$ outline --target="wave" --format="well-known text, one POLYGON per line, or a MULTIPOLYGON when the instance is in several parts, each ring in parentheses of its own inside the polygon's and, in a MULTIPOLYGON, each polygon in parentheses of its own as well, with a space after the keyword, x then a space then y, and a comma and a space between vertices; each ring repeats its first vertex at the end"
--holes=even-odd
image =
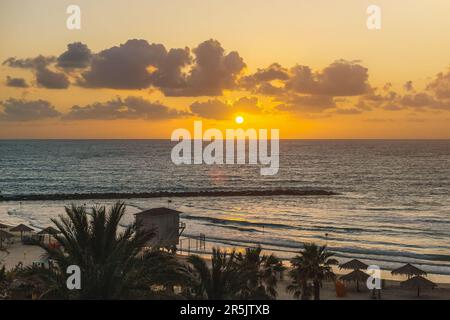
MULTIPOLYGON (((311 227, 303 225, 291 225, 278 223, 258 222, 254 222, 246 220, 239 220, 202 216, 187 214, 183 213, 181 217, 188 220, 205 221, 212 225, 226 228, 231 226, 242 227, 246 227, 274 229, 282 229, 302 231, 307 231, 327 233, 348 234, 374 234, 393 235, 397 235, 400 233, 405 233, 405 229, 409 235, 419 235, 421 236, 426 235, 435 237, 440 235, 447 236, 447 234, 441 233, 434 231, 427 231, 423 230, 417 231, 416 229, 403 226, 397 229, 393 229, 386 226, 385 227, 377 226, 373 228, 366 227, 362 228, 354 227, 347 227, 327 226, 315 225, 311 227)), ((256 229, 252 231, 262 231, 257 229, 256 229)))
MULTIPOLYGON (((327 248, 339 258, 356 258, 385 263, 389 265, 396 264, 402 264, 408 262, 419 264, 426 271, 441 274, 450 275, 450 264, 445 264, 450 261, 450 255, 428 254, 422 254, 391 250, 366 249, 353 247, 338 247, 330 246, 327 248)), ((260 245, 264 250, 272 252, 287 253, 291 256, 298 253, 303 247, 303 242, 285 241, 256 241, 245 239, 239 239, 231 240, 227 238, 215 237, 208 236, 206 240, 209 242, 227 245, 232 247, 253 246, 260 245)), ((185 234, 186 236, 194 238, 194 235, 185 234)))

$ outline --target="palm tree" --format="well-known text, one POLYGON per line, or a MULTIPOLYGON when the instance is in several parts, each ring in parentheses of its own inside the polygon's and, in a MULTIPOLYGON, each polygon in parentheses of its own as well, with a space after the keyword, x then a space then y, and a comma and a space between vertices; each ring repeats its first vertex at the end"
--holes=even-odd
MULTIPOLYGON (((120 230, 119 224, 125 213, 125 206, 123 202, 116 202, 107 213, 105 207, 94 207, 88 212, 85 207, 77 207, 73 205, 66 208, 66 216, 61 216, 57 219, 51 219, 61 233, 54 236, 60 246, 56 248, 40 244, 46 251, 49 258, 56 262, 59 272, 64 274, 68 266, 73 265, 79 266, 81 271, 81 290, 73 290, 68 293, 70 297, 88 299, 109 299, 126 297, 136 282, 136 278, 144 276, 145 268, 139 268, 143 263, 144 258, 137 257, 142 248, 153 235, 139 232, 136 224, 129 225, 120 230)), ((60 286, 65 287, 65 283, 60 283, 60 286)))
POLYGON ((190 293, 189 290, 193 284, 193 278, 189 268, 184 264, 181 263, 174 254, 158 250, 150 250, 145 253, 141 261, 140 265, 135 268, 134 284, 132 286, 135 290, 138 289, 145 292, 148 288, 149 285, 153 287, 164 288, 164 292, 159 291, 155 296, 159 298, 163 297, 172 299, 177 297, 174 291, 175 288, 179 288, 182 295, 180 296, 190 297, 190 293))
POLYGON ((291 279, 291 284, 288 285, 286 289, 288 292, 292 294, 295 299, 309 300, 311 293, 310 287, 308 285, 308 277, 306 267, 302 265, 302 261, 297 261, 297 258, 294 258, 290 261, 293 268, 289 271, 289 275, 291 279))
POLYGON ((241 279, 240 282, 243 286, 240 293, 240 298, 247 299, 275 299, 277 296, 276 286, 277 288, 277 274, 281 272, 285 269, 282 264, 282 261, 272 254, 268 255, 261 255, 262 249, 259 245, 255 248, 245 248, 245 254, 239 253, 237 254, 236 259, 237 268, 241 279))
POLYGON ((337 259, 331 258, 334 254, 327 251, 326 245, 322 246, 319 246, 313 243, 305 243, 303 249, 300 254, 294 257, 291 261, 293 268, 290 274, 293 281, 291 285, 288 289, 298 297, 301 291, 302 298, 307 298, 309 295, 308 280, 312 280, 314 289, 313 291, 315 300, 320 300, 320 289, 322 285, 322 281, 335 279, 335 274, 333 273, 331 265, 338 264, 337 259))
POLYGON ((197 298, 205 298, 209 299, 220 300, 236 298, 239 290, 238 274, 235 261, 236 257, 235 251, 228 253, 219 249, 213 248, 211 259, 211 268, 208 267, 208 263, 203 259, 195 254, 188 257, 188 262, 192 267, 192 271, 195 281, 193 285, 193 290, 197 298))

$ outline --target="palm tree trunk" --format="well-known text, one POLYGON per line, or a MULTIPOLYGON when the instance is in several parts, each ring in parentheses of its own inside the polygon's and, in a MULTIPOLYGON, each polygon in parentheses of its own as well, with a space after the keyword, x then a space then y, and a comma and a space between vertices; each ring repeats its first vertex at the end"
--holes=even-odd
POLYGON ((306 280, 302 280, 302 289, 301 300, 308 300, 309 298, 309 290, 308 285, 306 280))
POLYGON ((320 300, 320 281, 316 280, 314 282, 314 300, 320 300))

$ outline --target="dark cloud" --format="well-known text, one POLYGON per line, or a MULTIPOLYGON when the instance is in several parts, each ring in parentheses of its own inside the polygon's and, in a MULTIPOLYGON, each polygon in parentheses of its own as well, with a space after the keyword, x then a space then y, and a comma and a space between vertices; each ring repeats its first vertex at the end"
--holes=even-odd
MULTIPOLYGON (((14 68, 31 69, 37 79, 31 83, 43 88, 62 89, 69 87, 70 83, 69 79, 76 79, 76 84, 89 88, 142 89, 160 90, 166 96, 179 97, 217 97, 223 94, 223 90, 244 90, 253 94, 270 96, 278 105, 274 110, 307 114, 312 117, 320 117, 319 113, 328 114, 354 114, 378 109, 394 111, 407 109, 421 111, 426 111, 430 109, 450 110, 450 71, 438 74, 423 91, 415 89, 411 80, 403 84, 403 90, 395 90, 389 81, 380 89, 371 87, 368 82, 368 70, 357 61, 338 60, 321 70, 314 70, 308 66, 298 65, 289 69, 275 62, 248 75, 242 75, 246 65, 237 51, 227 52, 218 41, 211 39, 203 42, 193 49, 185 48, 166 49, 162 44, 151 44, 144 40, 131 39, 123 44, 106 49, 96 54, 91 53, 87 45, 80 42, 68 43, 67 50, 57 57, 41 55, 33 58, 19 59, 12 57, 5 60, 2 64, 14 68)), ((145 100, 138 103, 137 98, 130 97, 125 99, 117 99, 102 103, 94 103, 83 107, 75 106, 67 117, 103 119, 168 117, 184 115, 157 102, 153 103, 145 100)), ((215 119, 229 119, 235 112, 256 113, 262 112, 257 99, 245 97, 232 103, 226 103, 217 99, 191 103, 190 110, 198 116, 215 119)), ((25 88, 29 85, 23 78, 14 78, 8 76, 5 83, 9 86, 25 88)))
POLYGON ((393 122, 394 120, 395 119, 383 118, 368 118, 370 119, 366 119, 363 121, 370 122, 393 122))
POLYGON ((14 58, 16 57, 11 57, 5 60, 2 64, 13 68, 32 69, 34 69, 46 67, 52 63, 55 62, 56 58, 52 56, 44 56, 40 55, 34 58, 18 59, 14 58))
POLYGON ((269 82, 264 82, 260 84, 253 90, 253 93, 271 96, 281 96, 285 91, 286 90, 282 87, 276 86, 269 82))
POLYGON ((16 78, 8 76, 7 75, 6 81, 6 85, 10 87, 25 88, 29 87, 25 79, 23 78, 16 78))
POLYGON ((402 97, 400 101, 403 106, 416 108, 425 107, 436 106, 436 103, 438 103, 433 97, 426 93, 419 93, 415 94, 409 94, 402 97))
POLYGON ((361 96, 358 103, 362 105, 366 105, 373 109, 377 108, 389 111, 398 111, 410 109, 421 110, 433 109, 450 110, 450 100, 444 99, 440 99, 428 92, 416 92, 411 83, 407 82, 403 87, 408 93, 401 95, 390 88, 381 93, 380 93, 375 90, 370 94, 361 96))
POLYGON ((56 72, 52 71, 45 67, 40 67, 36 69, 36 81, 38 86, 50 89, 65 89, 69 87, 70 83, 68 77, 64 73, 56 72))
POLYGON ((319 95, 340 96, 352 96, 361 95, 369 92, 370 88, 368 82, 368 69, 355 62, 351 62, 344 60, 338 60, 320 72, 313 73, 311 69, 307 66, 296 66, 291 69, 292 76, 286 83, 286 88, 299 93, 319 95))
POLYGON ((242 87, 249 90, 255 91, 259 91, 259 86, 266 86, 271 85, 271 82, 277 80, 284 81, 289 79, 288 70, 277 63, 274 63, 266 68, 258 69, 254 74, 247 76, 241 78, 239 82, 242 87))
POLYGON ((75 42, 67 45, 67 50, 58 57, 56 65, 61 68, 65 69, 69 69, 84 68, 88 66, 91 58, 92 54, 89 48, 84 44, 80 42, 75 42))
POLYGON ((235 89, 237 77, 246 66, 243 60, 235 50, 227 54, 218 41, 211 39, 202 43, 197 47, 192 50, 195 56, 194 64, 187 75, 184 84, 177 88, 170 88, 160 87, 166 96, 215 96, 222 95, 223 89, 235 89))
POLYGON ((237 110, 236 111, 244 113, 255 114, 259 113, 263 110, 259 107, 258 98, 254 97, 242 97, 234 102, 233 104, 233 108, 237 110))
POLYGON ((146 40, 129 39, 126 43, 102 51, 93 57, 89 70, 81 74, 82 78, 78 83, 83 86, 93 88, 135 89, 141 89, 149 87, 152 81, 151 73, 148 71, 149 66, 159 66, 167 56, 167 52, 163 45, 159 44, 149 44, 146 40))
POLYGON ((189 48, 170 49, 168 52, 162 44, 150 44, 144 40, 129 40, 125 44, 101 51, 92 58, 90 69, 82 74, 79 84, 86 87, 99 87, 119 89, 141 89, 153 86, 159 89, 167 96, 214 96, 221 95, 224 89, 231 89, 235 87, 237 76, 245 66, 244 62, 237 52, 225 53, 219 42, 212 40, 205 41, 192 50, 196 59, 192 59, 189 48))
POLYGON ((404 89, 409 92, 414 91, 413 82, 411 81, 407 81, 403 86, 404 89))
POLYGON ((232 115, 231 107, 225 103, 219 100, 215 99, 213 100, 209 100, 205 102, 195 102, 190 105, 191 112, 198 116, 209 119, 217 119, 215 120, 229 119, 232 115))
POLYGON ((361 109, 355 108, 337 108, 334 112, 335 114, 344 115, 352 115, 361 114, 363 111, 361 109))
POLYGON ((41 87, 52 89, 64 89, 68 87, 70 83, 67 76, 63 73, 52 71, 47 67, 56 61, 56 57, 47 57, 40 55, 34 58, 18 59, 13 57, 6 59, 2 64, 14 68, 31 69, 35 73, 36 81, 37 85, 41 87))
POLYGON ((232 119, 237 113, 242 114, 248 113, 249 114, 258 114, 262 113, 262 110, 258 103, 258 99, 254 97, 243 97, 230 104, 228 104, 217 99, 209 100, 205 102, 194 102, 190 107, 191 112, 196 115, 204 118, 211 119, 221 120, 232 119))
POLYGON ((336 107, 336 103, 332 96, 310 95, 302 95, 292 94, 287 96, 280 100, 281 104, 275 108, 280 111, 297 113, 302 112, 309 112, 316 113, 331 109, 336 107))
POLYGON ((124 99, 118 98, 103 103, 98 102, 81 107, 76 105, 72 107, 69 113, 64 116, 65 119, 72 120, 108 120, 131 119, 159 120, 177 118, 188 115, 188 112, 178 111, 170 108, 158 102, 152 102, 139 97, 130 96, 124 99))
POLYGON ((397 104, 389 103, 384 105, 383 104, 383 109, 389 111, 399 111, 403 109, 404 109, 401 105, 397 104))
POLYGON ((427 89, 432 91, 438 98, 443 99, 450 99, 450 70, 446 73, 439 73, 436 77, 432 82, 428 84, 427 89))
POLYGON ((40 100, 28 101, 20 99, 10 98, 0 103, 0 121, 27 121, 40 120, 58 117, 61 115, 50 102, 44 100, 40 100))
POLYGON ((164 91, 169 91, 173 89, 184 88, 186 85, 186 79, 185 75, 182 70, 192 62, 189 48, 186 47, 185 49, 170 49, 165 58, 157 65, 157 69, 151 74, 152 84, 156 87, 160 88, 164 91))

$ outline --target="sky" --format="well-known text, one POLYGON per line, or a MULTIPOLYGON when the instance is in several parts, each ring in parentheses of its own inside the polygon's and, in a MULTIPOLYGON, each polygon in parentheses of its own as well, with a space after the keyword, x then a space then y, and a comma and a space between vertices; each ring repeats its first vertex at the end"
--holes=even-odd
POLYGON ((192 129, 194 120, 202 120, 205 128, 249 128, 280 129, 280 138, 291 139, 450 139, 450 18, 450 2, 446 0, 373 1, 357 0, 318 0, 314 1, 290 0, 265 1, 247 0, 163 0, 97 1, 1 0, 0 8, 0 139, 107 139, 111 138, 150 139, 169 139, 173 130, 180 128, 192 129), (65 12, 69 5, 78 5, 81 11, 81 30, 69 30, 66 25, 69 14, 65 12), (374 4, 381 8, 381 30, 367 29, 368 6, 374 4), (234 121, 237 116, 244 117, 241 125, 234 121))

